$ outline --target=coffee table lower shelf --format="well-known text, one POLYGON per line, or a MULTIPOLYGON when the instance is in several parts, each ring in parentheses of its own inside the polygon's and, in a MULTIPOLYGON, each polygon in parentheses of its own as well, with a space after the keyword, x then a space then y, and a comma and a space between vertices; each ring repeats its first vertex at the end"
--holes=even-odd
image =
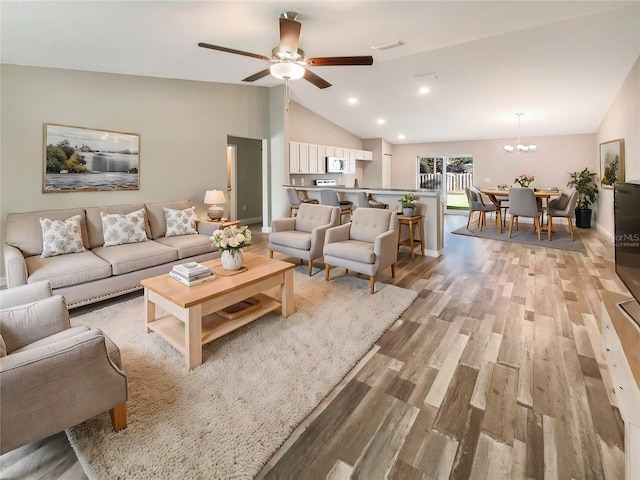
MULTIPOLYGON (((252 296, 260 301, 259 308, 251 311, 245 315, 232 319, 225 318, 215 313, 210 314, 202 318, 202 339, 201 344, 203 345, 227 334, 281 307, 281 302, 274 298, 268 295, 262 293, 252 296)), ((146 325, 148 329, 157 333, 181 353, 186 356, 187 350, 185 343, 185 323, 171 314, 167 314, 146 325)))

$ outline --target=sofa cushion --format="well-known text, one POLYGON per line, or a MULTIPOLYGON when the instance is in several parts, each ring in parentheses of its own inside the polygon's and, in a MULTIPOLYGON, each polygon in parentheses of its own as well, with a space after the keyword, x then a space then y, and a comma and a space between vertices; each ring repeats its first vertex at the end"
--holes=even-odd
POLYGON ((195 207, 191 207, 183 210, 177 210, 164 207, 166 223, 166 230, 165 237, 188 235, 195 234, 197 233, 196 226, 196 220, 195 207))
POLYGON ((82 240, 80 219, 81 215, 75 215, 65 220, 54 220, 47 218, 40 218, 40 222, 42 230, 43 250, 41 256, 45 258, 58 255, 83 252, 85 249, 82 240))
POLYGON ((178 256, 176 249, 170 247, 151 240, 146 242, 136 243, 105 247, 97 247, 91 250, 97 256, 111 264, 111 268, 113 275, 119 275, 167 263, 177 260, 178 256))
POLYGON ((127 214, 108 214, 101 211, 104 241, 103 247, 112 246, 148 241, 145 227, 146 222, 145 209, 141 209, 127 214))
POLYGON ((49 210, 19 213, 12 213, 7 216, 6 229, 6 243, 19 249, 25 257, 42 254, 42 228, 39 219, 43 217, 55 220, 64 220, 76 215, 80 215, 81 232, 84 246, 89 248, 88 234, 84 209, 80 208, 74 208, 72 209, 49 210))
POLYGON ((147 217, 150 229, 149 238, 154 239, 154 240, 165 235, 166 231, 166 219, 164 211, 165 207, 170 209, 181 210, 185 210, 191 206, 190 202, 185 200, 179 201, 147 203, 146 202, 145 207, 147 210, 147 217))
POLYGON ((111 274, 111 268, 110 264, 88 251, 80 253, 76 253, 46 258, 35 256, 25 258, 29 274, 28 283, 33 283, 38 281, 47 280, 51 283, 51 288, 59 288, 83 283, 109 277, 111 274))
POLYGON ((291 230, 293 231, 274 232, 269 235, 269 243, 272 244, 284 246, 301 250, 311 250, 311 234, 303 231, 291 230))
POLYGON ((331 243, 324 246, 324 254, 360 263, 369 264, 375 263, 374 243, 364 242, 350 240, 352 241, 339 242, 331 243))
POLYGON ((178 254, 178 258, 182 259, 206 253, 218 251, 217 247, 213 246, 213 245, 209 235, 194 234, 192 235, 187 235, 168 237, 160 237, 154 241, 172 248, 176 250, 178 254))
MULTIPOLYGON (((114 214, 127 214, 144 208, 144 204, 125 204, 123 205, 105 206, 89 207, 85 208, 88 243, 85 246, 90 249, 105 245, 101 213, 114 214)), ((145 226, 146 234, 150 239, 150 230, 147 222, 145 226)))

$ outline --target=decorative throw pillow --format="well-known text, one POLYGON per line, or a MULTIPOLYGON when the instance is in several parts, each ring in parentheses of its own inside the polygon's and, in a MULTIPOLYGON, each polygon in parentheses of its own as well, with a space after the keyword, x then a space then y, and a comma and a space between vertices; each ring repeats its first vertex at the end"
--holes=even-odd
POLYGON ((195 206, 184 210, 177 210, 164 207, 164 210, 166 222, 166 230, 165 237, 177 236, 193 234, 197 234, 196 227, 196 223, 195 206))
POLYGON ((104 241, 103 247, 112 246, 130 243, 146 242, 147 238, 145 228, 145 208, 126 214, 108 214, 100 211, 102 222, 104 241))
POLYGON ((63 221, 44 218, 39 219, 41 224, 43 241, 43 248, 41 257, 45 258, 65 254, 83 252, 85 249, 82 240, 80 220, 80 215, 75 215, 63 221))

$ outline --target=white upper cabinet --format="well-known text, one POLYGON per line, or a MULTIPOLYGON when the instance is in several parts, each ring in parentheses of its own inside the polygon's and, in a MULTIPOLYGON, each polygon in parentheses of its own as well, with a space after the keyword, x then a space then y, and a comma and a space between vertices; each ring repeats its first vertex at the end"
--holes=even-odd
POLYGON ((334 147, 334 152, 335 150, 334 156, 337 157, 341 158, 345 158, 345 149, 342 147, 334 147))
POLYGON ((361 150, 356 150, 356 159, 359 160, 364 160, 369 161, 373 160, 373 152, 369 151, 361 150))
POLYGON ((356 174, 356 160, 373 160, 373 153, 369 151, 330 146, 310 144, 292 141, 289 141, 289 173, 296 174, 322 174, 326 173, 326 157, 336 157, 345 158, 347 165, 347 173, 356 174))
POLYGON ((290 164, 289 172, 295 174, 308 173, 309 165, 309 153, 308 144, 303 144, 299 142, 289 142, 289 166, 290 164))
POLYGON ((327 157, 332 157, 336 156, 335 149, 335 147, 331 146, 325 146, 326 156, 327 157))
POLYGON ((313 144, 308 144, 308 157, 309 173, 314 174, 321 173, 325 173, 325 163, 324 148, 321 146, 313 144))

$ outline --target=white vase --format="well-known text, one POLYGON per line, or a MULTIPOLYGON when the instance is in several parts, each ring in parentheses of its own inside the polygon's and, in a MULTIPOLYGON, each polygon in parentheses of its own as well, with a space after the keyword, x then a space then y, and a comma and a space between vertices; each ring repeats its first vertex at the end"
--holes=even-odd
POLYGON ((243 266, 244 258, 242 250, 232 251, 226 250, 222 252, 221 259, 222 266, 227 270, 231 270, 231 271, 240 269, 243 266))

